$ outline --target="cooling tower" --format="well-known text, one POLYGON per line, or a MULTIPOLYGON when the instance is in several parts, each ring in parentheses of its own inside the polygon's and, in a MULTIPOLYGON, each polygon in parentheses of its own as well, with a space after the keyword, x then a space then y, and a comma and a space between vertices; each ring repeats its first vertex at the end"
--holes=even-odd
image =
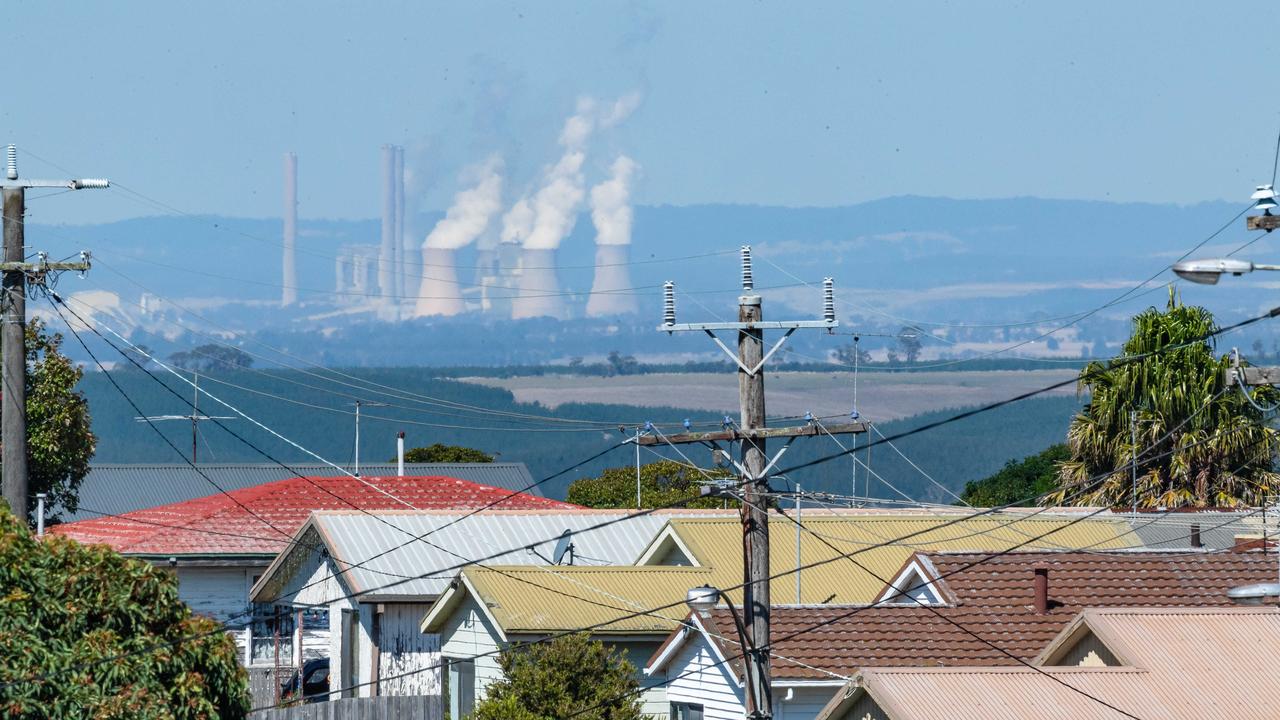
POLYGON ((422 248, 422 278, 413 315, 417 317, 458 315, 466 310, 461 297, 457 276, 455 250, 432 248, 422 248))
POLYGON ((631 287, 628 269, 629 251, 630 244, 597 245, 595 276, 586 308, 586 314, 593 317, 612 316, 635 313, 638 311, 636 298, 631 287))
POLYGON ((554 249, 523 249, 521 256, 521 271, 519 283, 519 291, 512 304, 512 319, 541 317, 545 316, 560 319, 565 318, 563 298, 560 293, 557 275, 554 249))
POLYGON ((293 153, 286 153, 284 157, 284 199, 283 232, 282 292, 281 306, 289 306, 297 303, 297 279, 295 249, 297 232, 297 156, 293 153))

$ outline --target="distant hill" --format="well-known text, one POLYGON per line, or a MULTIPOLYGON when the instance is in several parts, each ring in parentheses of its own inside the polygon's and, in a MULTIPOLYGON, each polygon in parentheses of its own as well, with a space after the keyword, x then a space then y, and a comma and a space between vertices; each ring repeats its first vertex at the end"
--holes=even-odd
MULTIPOLYGON (((212 217, 145 217, 103 225, 30 227, 27 242, 58 257, 89 247, 101 262, 84 280, 65 279, 63 293, 102 289, 121 295, 119 328, 166 355, 204 341, 187 334, 192 325, 226 338, 232 332, 251 336, 323 364, 356 365, 494 366, 544 363, 619 350, 656 363, 711 358, 716 351, 700 337, 657 337, 661 282, 676 281, 679 320, 712 319, 733 314, 738 290, 737 247, 749 243, 755 248, 757 288, 765 295, 767 317, 814 316, 821 310, 818 290, 802 285, 831 275, 837 282, 837 312, 846 330, 864 333, 863 347, 882 353, 903 326, 921 325, 927 357, 980 355, 1041 334, 1109 301, 1151 276, 1227 222, 1241 208, 1221 202, 1185 206, 1018 198, 991 200, 897 197, 832 209, 721 205, 637 207, 629 278, 642 308, 639 316, 562 323, 543 319, 515 322, 495 313, 391 323, 333 305, 334 256, 343 244, 376 244, 378 221, 302 219, 298 260, 304 307, 286 312, 274 307, 280 281, 279 220, 212 217), (206 325, 152 297, 143 302, 144 288, 214 318, 217 327, 206 325), (219 305, 232 298, 248 304, 219 305)), ((1124 304, 1090 315, 1069 331, 1019 347, 1014 354, 1107 354, 1126 333, 1128 317, 1145 306, 1162 303, 1167 275, 1124 304)), ((593 278, 594 232, 589 217, 582 216, 558 253, 560 284, 572 312, 580 314, 593 278)), ((1210 288, 1183 285, 1184 300, 1208 305, 1224 324, 1272 306, 1270 293, 1247 277, 1210 288)), ((820 362, 848 337, 802 333, 793 338, 791 362, 820 362)), ((1242 257, 1268 258, 1268 240, 1244 233, 1241 220, 1197 253, 1213 255, 1258 239, 1242 257)), ((1279 337, 1270 325, 1258 325, 1232 340, 1247 348, 1257 338, 1272 352, 1279 337)), ((465 249, 457 256, 464 288, 473 280, 474 250, 465 249)), ((440 216, 419 216, 411 223, 422 235, 440 216)))

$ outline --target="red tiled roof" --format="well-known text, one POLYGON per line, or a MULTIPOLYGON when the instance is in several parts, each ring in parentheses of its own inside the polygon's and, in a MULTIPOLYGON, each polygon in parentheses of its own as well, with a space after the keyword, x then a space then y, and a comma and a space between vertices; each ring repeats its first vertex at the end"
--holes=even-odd
MULTIPOLYGON (((1237 585, 1275 581, 1276 559, 1263 553, 1202 554, 1134 552, 1108 553, 1049 552, 1009 553, 966 568, 988 557, 981 553, 919 553, 933 564, 954 599, 954 605, 934 606, 936 612, 919 606, 805 607, 776 606, 771 610, 772 670, 776 678, 834 680, 833 676, 813 667, 848 677, 862 667, 912 666, 917 667, 1014 665, 1018 662, 978 638, 1027 661, 1039 654, 1080 611, 1088 607, 1176 607, 1229 605, 1225 591, 1237 585), (1038 567, 1049 568, 1049 613, 1039 616, 1033 610, 1032 571, 1038 567)), ((713 631, 725 638, 737 639, 727 608, 712 613, 713 631)), ((726 656, 741 652, 734 641, 720 642, 726 656)))
POLYGON ((508 490, 449 477, 339 477, 296 477, 221 494, 130 512, 122 515, 83 520, 50 527, 50 533, 66 536, 81 542, 106 544, 123 553, 159 555, 275 554, 281 551, 314 510, 450 510, 462 512, 483 507, 500 500, 495 509, 579 509, 575 505, 522 493, 513 495, 508 490))

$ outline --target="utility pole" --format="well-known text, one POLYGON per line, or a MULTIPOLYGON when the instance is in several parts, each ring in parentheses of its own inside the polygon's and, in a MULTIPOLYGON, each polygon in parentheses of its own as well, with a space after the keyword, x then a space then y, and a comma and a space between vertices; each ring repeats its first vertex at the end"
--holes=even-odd
POLYGON ((26 289, 28 282, 41 285, 49 273, 70 270, 83 272, 89 269, 89 252, 81 252, 80 262, 48 262, 45 254, 40 252, 37 263, 27 263, 25 247, 25 189, 30 188, 63 188, 72 190, 109 187, 106 179, 30 180, 19 178, 15 144, 7 146, 6 176, 0 185, 3 202, 3 260, 0 264, 3 312, 0 336, 0 477, 4 498, 15 517, 25 519, 27 514, 28 481, 25 380, 26 374, 25 334, 26 328, 26 289))
POLYGON ((702 443, 733 462, 742 477, 741 489, 744 563, 743 620, 747 645, 744 659, 751 682, 746 705, 747 719, 766 720, 773 718, 769 638, 770 615, 769 520, 767 508, 770 472, 796 438, 826 434, 846 434, 866 432, 866 424, 858 422, 822 428, 814 421, 799 427, 766 428, 764 366, 798 328, 818 328, 830 331, 836 328, 832 278, 823 280, 823 320, 764 322, 761 296, 755 293, 750 246, 741 246, 743 296, 739 297, 738 322, 675 324, 674 282, 664 283, 664 317, 660 332, 694 331, 705 332, 738 366, 740 422, 736 428, 726 420, 724 430, 708 432, 688 432, 667 436, 656 433, 635 438, 637 443, 645 445, 702 443), (739 340, 736 355, 714 332, 736 330, 739 340), (719 442, 740 442, 741 461, 735 461, 719 447, 719 442), (783 336, 766 352, 764 348, 765 329, 785 330, 783 336), (786 438, 786 444, 770 459, 767 455, 767 438, 786 438))

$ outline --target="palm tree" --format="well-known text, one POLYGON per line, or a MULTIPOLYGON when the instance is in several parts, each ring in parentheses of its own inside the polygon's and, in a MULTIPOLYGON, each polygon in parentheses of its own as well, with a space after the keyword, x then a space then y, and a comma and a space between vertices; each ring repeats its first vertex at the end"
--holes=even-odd
MULTIPOLYGON (((1258 505, 1275 492, 1280 476, 1272 470, 1278 432, 1264 424, 1263 416, 1238 389, 1226 386, 1227 356, 1217 357, 1211 333, 1217 329, 1211 313, 1203 307, 1182 305, 1172 288, 1165 312, 1150 308, 1134 318, 1134 333, 1124 346, 1121 356, 1110 362, 1091 362, 1081 373, 1077 391, 1091 400, 1072 421, 1066 438, 1071 457, 1058 465, 1059 490, 1048 499, 1052 503, 1120 507, 1136 502, 1132 465, 1137 454, 1136 504, 1145 507, 1219 506, 1258 505), (1136 442, 1131 435, 1136 424, 1136 442)), ((1270 386, 1253 390, 1258 403, 1273 404, 1280 394, 1270 386)))

